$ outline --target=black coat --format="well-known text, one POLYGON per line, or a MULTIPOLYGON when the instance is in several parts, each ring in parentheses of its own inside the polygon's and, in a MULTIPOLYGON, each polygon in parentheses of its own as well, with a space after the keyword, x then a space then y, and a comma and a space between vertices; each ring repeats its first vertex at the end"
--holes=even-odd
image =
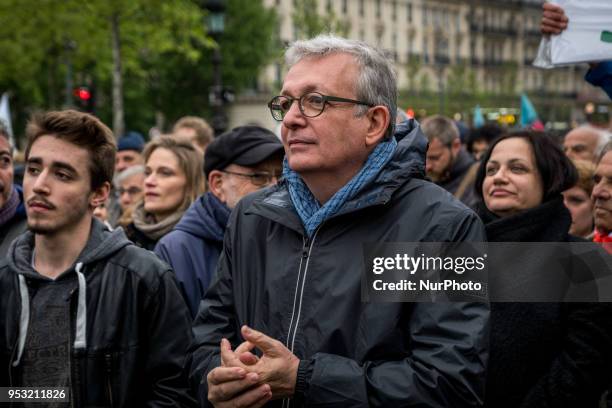
MULTIPOLYGON (((486 406, 492 408, 598 407, 598 402, 612 375, 612 308, 606 303, 491 303, 491 346, 486 391, 486 406)), ((499 219, 486 210, 479 211, 486 227, 488 240, 494 242, 566 242, 576 240, 567 233, 571 223, 571 217, 560 197, 522 213, 499 219)))
POLYGON ((135 226, 133 222, 125 226, 125 233, 128 239, 133 242, 137 246, 148 250, 153 251, 158 241, 158 240, 150 238, 135 226))
MULTIPOLYGON (((216 276, 200 307, 194 326, 193 359, 190 364, 192 385, 200 388, 200 396, 206 405, 206 375, 220 363, 219 342, 224 336, 236 347, 241 341, 240 326, 246 324, 282 342, 301 360, 297 375, 296 392, 290 406, 406 406, 451 407, 479 406, 483 400, 485 367, 487 358, 488 305, 480 303, 363 303, 361 299, 362 251, 367 242, 484 241, 484 228, 474 213, 438 186, 423 180, 425 140, 418 126, 411 125, 401 136, 395 155, 379 175, 346 204, 338 214, 323 222, 313 237, 307 237, 284 183, 245 197, 232 212, 216 276)), ((270 405, 281 406, 281 400, 270 405)))

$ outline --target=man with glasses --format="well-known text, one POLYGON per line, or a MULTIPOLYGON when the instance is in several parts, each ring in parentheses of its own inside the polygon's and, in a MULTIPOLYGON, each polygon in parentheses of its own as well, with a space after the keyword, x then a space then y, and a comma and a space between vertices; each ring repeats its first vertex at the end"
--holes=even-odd
POLYGON ((285 149, 282 180, 276 186, 245 197, 232 211, 216 276, 202 302, 193 327, 195 338, 187 364, 191 382, 204 406, 261 406, 273 400, 270 406, 408 406, 453 407, 478 406, 483 402, 488 312, 484 303, 364 303, 361 299, 361 280, 364 267, 364 243, 404 242, 485 241, 484 228, 474 213, 435 184, 424 180, 426 140, 415 121, 403 122, 394 133, 397 86, 392 62, 379 51, 361 42, 330 36, 321 36, 292 44, 284 55, 289 68, 280 93, 268 105, 274 118, 282 122, 282 139, 285 149))
POLYGON ((146 168, 142 165, 138 165, 127 168, 116 176, 113 183, 118 194, 121 211, 124 212, 130 207, 139 201, 143 196, 143 189, 145 176, 144 172, 146 168))
POLYGON ((182 292, 194 318, 200 303, 216 269, 218 258, 223 246, 223 237, 230 212, 243 196, 276 183, 281 171, 281 163, 284 152, 282 144, 272 132, 257 126, 242 126, 234 129, 213 140, 206 149, 204 169, 207 179, 209 191, 198 198, 187 211, 172 232, 163 237, 154 250, 160 257, 172 266, 180 283, 182 292))

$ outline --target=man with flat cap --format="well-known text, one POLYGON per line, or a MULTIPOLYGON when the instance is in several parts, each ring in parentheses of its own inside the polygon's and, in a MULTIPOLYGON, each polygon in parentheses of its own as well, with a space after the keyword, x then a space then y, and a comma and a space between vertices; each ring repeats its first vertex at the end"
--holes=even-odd
POLYGON ((223 238, 230 212, 243 196, 275 183, 281 172, 284 152, 282 143, 272 132, 257 126, 244 126, 235 128, 215 139, 207 148, 205 154, 204 168, 209 190, 195 201, 172 231, 160 240, 155 249, 156 254, 172 266, 181 285, 181 289, 193 317, 197 314, 199 304, 202 299, 216 269, 218 258, 223 246, 223 238))

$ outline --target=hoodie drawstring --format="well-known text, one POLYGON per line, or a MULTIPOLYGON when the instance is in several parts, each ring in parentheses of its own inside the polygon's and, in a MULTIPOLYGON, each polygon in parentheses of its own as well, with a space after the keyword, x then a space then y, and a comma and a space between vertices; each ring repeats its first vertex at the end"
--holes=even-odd
POLYGON ((18 276, 21 301, 21 307, 19 329, 18 347, 16 359, 13 363, 13 367, 17 367, 19 364, 24 350, 30 315, 29 299, 29 295, 25 277, 20 274, 18 276))
MULTIPOLYGON (((84 275, 81 271, 83 266, 82 262, 78 262, 75 269, 78 280, 78 301, 77 312, 76 331, 74 345, 74 349, 86 349, 86 280, 84 275)), ((21 303, 21 309, 19 327, 19 335, 17 349, 17 355, 15 360, 12 365, 17 368, 22 357, 25 345, 30 317, 30 302, 28 289, 25 277, 21 274, 18 275, 21 303)))
POLYGON ((77 311, 76 332, 75 336, 74 349, 86 349, 86 282, 84 274, 81 272, 83 264, 80 261, 76 266, 75 270, 78 278, 78 306, 77 311))

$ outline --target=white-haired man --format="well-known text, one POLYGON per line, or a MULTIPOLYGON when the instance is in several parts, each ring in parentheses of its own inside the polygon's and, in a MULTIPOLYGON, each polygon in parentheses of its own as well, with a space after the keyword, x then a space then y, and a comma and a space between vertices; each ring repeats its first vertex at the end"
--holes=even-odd
POLYGON ((578 127, 568 132, 564 139, 563 146, 565 154, 572 160, 584 160, 596 163, 603 148, 611 139, 611 134, 607 131, 587 124, 578 127))
POLYGON ((285 54, 289 68, 280 95, 273 98, 268 105, 275 120, 282 121, 282 136, 286 157, 280 184, 245 197, 231 214, 217 273, 200 307, 194 326, 195 340, 188 366, 193 387, 200 386, 199 395, 202 405, 227 406, 260 406, 273 399, 273 406, 473 406, 482 404, 486 358, 488 309, 484 303, 361 303, 362 248, 365 242, 485 241, 484 228, 474 213, 441 188, 424 180, 424 159, 427 142, 414 121, 404 122, 394 134, 397 86, 392 64, 381 52, 361 42, 321 35, 313 40, 295 42, 285 54))

